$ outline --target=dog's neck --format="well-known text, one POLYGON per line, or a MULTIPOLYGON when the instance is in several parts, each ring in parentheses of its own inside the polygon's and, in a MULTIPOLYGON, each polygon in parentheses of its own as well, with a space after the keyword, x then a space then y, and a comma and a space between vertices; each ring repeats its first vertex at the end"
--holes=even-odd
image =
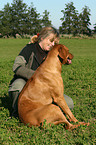
POLYGON ((49 72, 50 71, 54 73, 58 73, 57 72, 61 73, 62 65, 62 59, 59 55, 58 50, 56 51, 57 50, 54 51, 53 49, 53 52, 49 52, 47 57, 45 61, 43 62, 43 66, 46 70, 47 68, 49 72), (46 62, 49 62, 47 63, 51 65, 48 65, 46 67, 46 62))
POLYGON ((63 60, 58 54, 58 57, 61 63, 63 62, 63 60))

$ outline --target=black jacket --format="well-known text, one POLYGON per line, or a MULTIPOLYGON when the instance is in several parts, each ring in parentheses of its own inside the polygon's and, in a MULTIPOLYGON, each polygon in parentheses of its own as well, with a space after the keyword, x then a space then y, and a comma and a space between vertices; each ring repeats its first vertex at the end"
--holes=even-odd
POLYGON ((42 50, 38 43, 30 43, 32 44, 28 44, 24 47, 16 58, 13 66, 13 70, 15 74, 13 79, 12 79, 11 83, 18 78, 22 78, 26 81, 33 75, 35 71, 40 65, 44 60, 46 57, 48 53, 48 51, 46 51, 42 50))

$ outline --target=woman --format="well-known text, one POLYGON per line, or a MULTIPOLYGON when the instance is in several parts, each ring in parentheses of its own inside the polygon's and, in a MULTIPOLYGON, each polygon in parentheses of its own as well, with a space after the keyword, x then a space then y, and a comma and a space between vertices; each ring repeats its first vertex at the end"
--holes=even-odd
MULTIPOLYGON (((18 108, 17 104, 18 100, 18 97, 21 91, 29 78, 33 75, 35 71, 40 65, 44 60, 46 57, 48 53, 51 49, 56 43, 59 43, 59 34, 57 30, 55 28, 51 27, 43 27, 41 31, 38 36, 32 37, 32 43, 28 44, 24 47, 16 58, 13 67, 13 72, 15 73, 14 77, 11 81, 9 87, 9 96, 11 97, 12 103, 12 111, 11 115, 15 117, 19 116, 18 115, 18 108)), ((72 109, 74 105, 73 106, 73 102, 71 98, 65 95, 65 99, 69 107, 70 108, 72 109)))

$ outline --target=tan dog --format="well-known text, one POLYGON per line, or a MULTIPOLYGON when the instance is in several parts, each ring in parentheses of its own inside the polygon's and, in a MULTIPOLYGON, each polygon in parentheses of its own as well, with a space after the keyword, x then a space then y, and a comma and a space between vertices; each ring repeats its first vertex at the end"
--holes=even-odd
POLYGON ((70 121, 76 122, 78 121, 74 116, 66 103, 66 102, 63 95, 64 94, 64 90, 63 81, 61 75, 62 64, 64 64, 68 63, 68 58, 71 60, 73 57, 73 55, 71 54, 66 46, 59 44, 57 45, 55 45, 52 50, 48 53, 48 55, 46 59, 40 66, 36 71, 33 76, 29 79, 19 96, 18 105, 18 111, 20 120, 25 124, 29 124, 29 126, 35 125, 33 126, 39 126, 46 118, 46 122, 48 123, 52 123, 56 125, 62 123, 63 123, 67 124, 66 129, 72 129, 77 127, 81 124, 85 125, 89 125, 89 124, 82 122, 77 122, 79 123, 77 125, 73 125, 69 122, 70 121), (63 113, 65 113, 67 116, 69 120, 69 121, 66 118, 63 113))

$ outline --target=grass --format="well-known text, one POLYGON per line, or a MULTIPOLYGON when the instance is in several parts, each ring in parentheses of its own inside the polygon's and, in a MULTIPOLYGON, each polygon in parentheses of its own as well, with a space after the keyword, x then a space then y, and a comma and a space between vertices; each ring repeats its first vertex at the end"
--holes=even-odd
POLYGON ((72 111, 76 118, 80 121, 90 122, 89 123, 91 124, 87 127, 88 126, 81 126, 71 131, 65 130, 64 125, 65 124, 55 125, 57 126, 52 125, 51 127, 44 122, 44 123, 43 127, 34 127, 30 128, 26 126, 19 121, 19 119, 11 118, 10 117, 10 100, 8 96, 8 87, 9 83, 13 76, 12 68, 15 58, 23 47, 30 41, 27 39, 0 39, 0 144, 8 145, 12 144, 13 145, 37 145, 42 144, 47 145, 63 145, 61 144, 68 145, 95 145, 96 141, 96 112, 95 108, 96 108, 95 98, 96 96, 95 91, 96 87, 95 83, 96 77, 95 79, 96 71, 96 39, 62 39, 61 38, 60 43, 65 44, 70 50, 73 55, 74 53, 74 58, 71 65, 66 65, 62 67, 62 76, 64 83, 64 93, 68 95, 73 98, 74 104, 74 108, 72 111))

